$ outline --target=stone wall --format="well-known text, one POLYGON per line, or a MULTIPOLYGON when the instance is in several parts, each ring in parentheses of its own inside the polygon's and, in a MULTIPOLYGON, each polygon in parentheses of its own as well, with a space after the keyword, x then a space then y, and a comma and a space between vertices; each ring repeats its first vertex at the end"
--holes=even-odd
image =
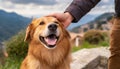
POLYGON ((87 49, 83 49, 72 54, 73 58, 73 60, 71 64, 71 69, 107 69, 108 57, 109 59, 110 54, 109 49, 105 47, 100 47, 102 48, 97 48, 87 49))

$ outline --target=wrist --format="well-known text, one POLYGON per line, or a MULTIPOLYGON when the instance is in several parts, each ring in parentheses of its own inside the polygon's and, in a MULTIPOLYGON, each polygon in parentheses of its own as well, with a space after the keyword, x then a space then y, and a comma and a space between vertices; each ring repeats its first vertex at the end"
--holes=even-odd
POLYGON ((67 19, 71 21, 69 22, 72 22, 74 18, 69 12, 65 12, 64 14, 65 14, 67 19))

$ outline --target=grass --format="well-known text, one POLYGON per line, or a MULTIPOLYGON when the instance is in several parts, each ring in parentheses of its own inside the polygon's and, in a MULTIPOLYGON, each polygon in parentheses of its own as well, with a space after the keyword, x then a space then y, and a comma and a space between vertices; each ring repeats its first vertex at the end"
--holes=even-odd
POLYGON ((96 45, 97 44, 90 44, 87 42, 83 42, 83 44, 82 45, 77 47, 75 46, 73 46, 72 51, 73 52, 75 52, 82 49, 87 48, 87 49, 92 48, 102 47, 106 47, 109 46, 109 42, 107 41, 104 41, 100 42, 100 43, 96 45))
POLYGON ((11 58, 7 58, 6 61, 7 62, 3 65, 4 66, 0 65, 0 69, 19 69, 20 67, 20 66, 22 59, 20 60, 11 58))

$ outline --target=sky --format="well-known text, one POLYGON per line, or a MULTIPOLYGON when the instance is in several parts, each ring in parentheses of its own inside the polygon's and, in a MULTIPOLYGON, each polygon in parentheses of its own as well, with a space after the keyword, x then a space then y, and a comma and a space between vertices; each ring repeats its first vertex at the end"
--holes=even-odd
POLYGON ((7 10, 5 11, 11 12, 15 12, 24 16, 31 16, 29 17, 34 16, 32 17, 37 16, 39 16, 37 17, 44 15, 45 15, 56 12, 64 12, 65 9, 70 2, 72 0, 0 0, 0 9, 7 10))
MULTIPOLYGON (((0 0, 0 9, 4 10, 8 12, 15 12, 21 15, 28 17, 38 17, 46 15, 57 12, 64 12, 64 11, 69 5, 72 1, 73 0, 0 0)), ((114 8, 113 4, 114 0, 101 0, 101 1, 96 7, 91 10, 91 12, 87 13, 93 15, 97 15, 101 14, 105 12, 112 12, 110 11, 114 12, 113 8, 114 8)))

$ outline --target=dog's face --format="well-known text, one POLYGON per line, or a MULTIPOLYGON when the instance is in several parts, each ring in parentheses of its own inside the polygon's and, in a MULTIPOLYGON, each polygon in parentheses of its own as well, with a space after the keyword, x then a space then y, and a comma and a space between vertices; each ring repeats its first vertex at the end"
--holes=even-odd
POLYGON ((67 33, 63 30, 62 31, 63 27, 63 26, 56 18, 52 17, 41 17, 43 18, 35 19, 34 19, 30 25, 29 25, 27 29, 26 34, 25 40, 30 41, 34 40, 40 42, 42 44, 43 44, 44 47, 48 49, 53 49, 58 45, 56 45, 63 35, 62 34, 63 32, 67 33))

